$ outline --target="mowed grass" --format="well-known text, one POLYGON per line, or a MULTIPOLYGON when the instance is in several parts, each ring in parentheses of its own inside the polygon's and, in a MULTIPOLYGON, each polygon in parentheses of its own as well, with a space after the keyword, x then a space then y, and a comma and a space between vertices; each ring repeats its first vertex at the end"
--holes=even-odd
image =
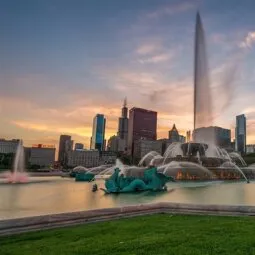
POLYGON ((118 254, 126 254, 130 255, 135 254, 144 255, 171 254, 183 254, 187 255, 192 254, 196 255, 200 254, 204 255, 209 254, 240 254, 244 255, 255 254, 255 221, 253 217, 229 217, 176 215, 162 214, 138 217, 123 219, 107 222, 81 225, 73 227, 61 228, 53 230, 48 230, 5 237, 0 237, 0 255, 10 254, 27 255, 46 254, 44 255, 57 254, 61 255, 68 254, 80 255, 97 254, 105 254, 109 255, 118 254))

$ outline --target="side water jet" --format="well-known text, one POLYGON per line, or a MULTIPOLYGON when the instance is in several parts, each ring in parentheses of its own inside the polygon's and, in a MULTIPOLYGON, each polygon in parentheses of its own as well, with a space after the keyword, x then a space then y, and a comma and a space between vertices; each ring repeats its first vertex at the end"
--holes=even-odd
POLYGON ((183 161, 175 162, 173 161, 169 164, 165 165, 163 172, 164 175, 169 176, 176 176, 181 169, 183 175, 184 174, 190 174, 195 176, 199 176, 203 178, 206 177, 212 178, 213 177, 213 173, 210 170, 203 166, 199 164, 191 162, 183 161))
POLYGON ((161 155, 157 152, 155 151, 151 151, 148 153, 139 161, 138 166, 143 166, 144 163, 147 164, 151 162, 156 156, 160 156, 161 155))
POLYGON ((226 162, 221 165, 222 168, 226 168, 226 169, 228 168, 232 170, 236 170, 237 171, 243 176, 247 183, 249 183, 249 181, 244 173, 237 165, 232 162, 226 162))
POLYGON ((28 176, 26 172, 25 171, 25 162, 24 157, 25 159, 24 152, 24 148, 22 144, 22 143, 21 139, 18 144, 15 156, 14 163, 13 171, 11 172, 7 172, 6 175, 7 181, 10 183, 26 183, 28 180, 28 176))
POLYGON ((230 155, 230 157, 238 159, 242 165, 243 166, 247 166, 246 162, 244 160, 240 154, 236 152, 232 152, 228 155, 230 155))

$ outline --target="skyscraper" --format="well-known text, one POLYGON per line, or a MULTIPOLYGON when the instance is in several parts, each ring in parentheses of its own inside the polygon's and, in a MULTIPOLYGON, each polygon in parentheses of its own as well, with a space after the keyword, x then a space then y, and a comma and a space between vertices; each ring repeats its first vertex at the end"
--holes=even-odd
POLYGON ((172 141, 170 142, 179 142, 180 139, 178 131, 175 125, 175 123, 172 128, 169 132, 168 139, 172 141))
POLYGON ((58 160, 59 162, 62 166, 65 165, 66 162, 66 158, 67 154, 66 156, 67 147, 71 147, 67 145, 71 145, 71 136, 67 135, 61 135, 60 138, 59 145, 58 160))
POLYGON ((236 120, 235 137, 235 150, 241 153, 241 154, 245 154, 246 152, 246 118, 244 114, 236 116, 236 120))
POLYGON ((127 147, 128 133, 128 114, 127 101, 125 97, 124 103, 122 109, 122 113, 120 118, 119 119, 118 130, 117 135, 122 141, 123 139, 127 147))
POLYGON ((106 120, 103 114, 98 114, 94 117, 93 122, 93 126, 91 142, 91 149, 96 149, 100 151, 104 150, 105 142, 105 130, 106 120))
POLYGON ((155 140, 157 139, 157 112, 139 108, 131 108, 129 112, 128 133, 128 150, 131 155, 133 155, 134 147, 134 142, 140 139, 155 140))

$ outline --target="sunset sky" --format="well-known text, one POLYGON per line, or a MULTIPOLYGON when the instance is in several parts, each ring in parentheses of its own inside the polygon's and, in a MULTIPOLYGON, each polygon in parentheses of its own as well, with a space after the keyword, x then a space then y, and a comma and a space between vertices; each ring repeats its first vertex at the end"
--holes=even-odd
POLYGON ((232 137, 234 136, 235 116, 242 113, 247 114, 247 143, 255 143, 255 0, 249 0, 193 0, 82 0, 1 0, 0 5, 0 29, 1 33, 0 50, 0 138, 22 138, 27 146, 35 143, 58 144, 60 134, 70 134, 76 142, 81 142, 88 146, 92 130, 92 119, 96 113, 104 113, 107 119, 106 138, 116 133, 118 120, 124 97, 127 97, 129 108, 135 106, 158 111, 158 138, 167 137, 167 132, 175 123, 181 134, 185 135, 186 131, 193 128, 193 68, 195 15, 199 9, 206 34, 208 59, 213 97, 213 108, 214 120, 212 124, 232 129, 232 137))

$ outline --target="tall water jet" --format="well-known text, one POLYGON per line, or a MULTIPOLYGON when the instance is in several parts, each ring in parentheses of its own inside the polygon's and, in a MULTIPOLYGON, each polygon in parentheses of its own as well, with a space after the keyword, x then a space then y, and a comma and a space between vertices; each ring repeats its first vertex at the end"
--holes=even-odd
POLYGON ((24 149, 21 139, 18 144, 15 156, 13 170, 12 172, 7 173, 7 176, 6 176, 9 183, 22 183, 27 182, 28 178, 28 176, 25 171, 25 160, 24 149))
MULTIPOLYGON (((196 18, 195 39, 194 66, 194 130, 201 127, 209 127, 212 123, 212 114, 211 93, 209 81, 208 68, 206 50, 205 34, 199 12, 196 17, 196 18)), ((198 141, 195 136, 194 139, 195 142, 206 142, 201 140, 201 136, 198 141)))

